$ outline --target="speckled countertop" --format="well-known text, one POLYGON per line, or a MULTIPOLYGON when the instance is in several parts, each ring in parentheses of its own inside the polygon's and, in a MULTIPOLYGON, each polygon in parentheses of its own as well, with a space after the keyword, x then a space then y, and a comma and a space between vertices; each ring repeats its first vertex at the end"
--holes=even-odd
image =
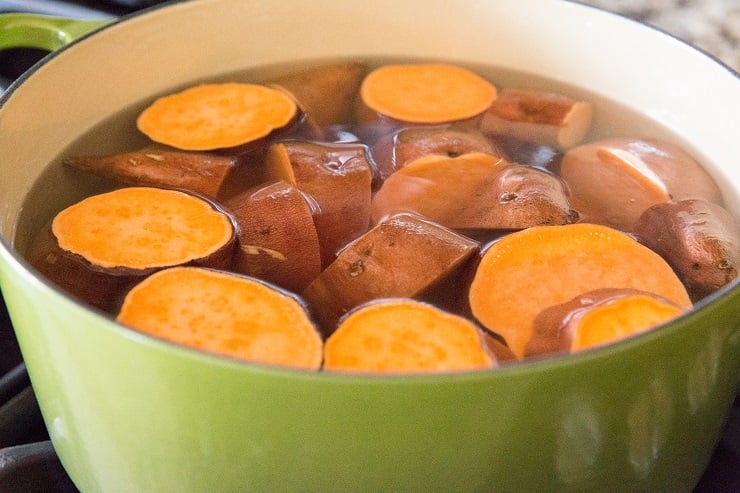
POLYGON ((740 0, 579 0, 583 3, 619 13, 653 26, 669 33, 716 57, 735 70, 740 72, 740 0))

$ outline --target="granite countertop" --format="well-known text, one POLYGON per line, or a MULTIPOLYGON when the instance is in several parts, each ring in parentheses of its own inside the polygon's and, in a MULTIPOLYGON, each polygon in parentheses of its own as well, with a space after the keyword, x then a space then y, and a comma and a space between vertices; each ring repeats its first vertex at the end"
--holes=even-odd
POLYGON ((714 56, 740 73, 740 0, 580 0, 582 3, 613 11, 663 30, 714 56))

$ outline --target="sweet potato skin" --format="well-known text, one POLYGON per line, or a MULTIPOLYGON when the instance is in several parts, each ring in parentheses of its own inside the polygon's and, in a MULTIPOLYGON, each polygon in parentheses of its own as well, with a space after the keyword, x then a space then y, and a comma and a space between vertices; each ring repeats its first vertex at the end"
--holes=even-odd
POLYGON ((152 145, 136 151, 102 156, 72 156, 64 160, 64 165, 83 171, 118 180, 125 184, 174 188, 186 190, 212 198, 216 198, 228 176, 238 164, 238 157, 204 152, 187 152, 159 145, 152 145))
POLYGON ((333 261, 339 249, 366 231, 370 223, 370 209, 372 178, 372 170, 365 145, 349 144, 332 144, 301 141, 284 141, 292 168, 296 187, 314 201, 314 220, 321 247, 322 265, 326 266, 333 261))
POLYGON ((740 266, 740 228, 736 219, 724 208, 714 203, 698 199, 685 200, 652 206, 642 214, 635 225, 634 232, 639 241, 662 256, 677 273, 694 300, 702 298, 728 284, 738 277, 740 266))
POLYGON ((721 192, 714 181, 695 159, 682 149, 670 143, 655 139, 611 138, 580 145, 567 151, 563 157, 560 168, 560 175, 568 185, 571 193, 571 204, 581 215, 583 220, 613 227, 626 232, 631 232, 635 222, 644 211, 652 205, 691 198, 699 198, 722 205, 721 192))
POLYGON ((359 62, 346 62, 321 66, 291 73, 272 79, 269 84, 287 90, 296 100, 301 109, 316 126, 323 126, 342 123, 350 121, 353 115, 355 102, 362 79, 367 71, 367 64, 359 62))
POLYGON ((371 155, 376 165, 377 177, 382 181, 409 162, 428 155, 439 155, 454 157, 467 153, 474 152, 486 153, 506 159, 506 154, 495 142, 475 128, 448 124, 429 126, 415 126, 405 127, 383 137, 371 147, 371 155))
POLYGON ((319 240, 313 221, 311 208, 303 194, 293 186, 283 181, 279 181, 248 190, 230 199, 226 205, 238 226, 238 245, 234 257, 233 268, 236 272, 261 279, 293 292, 301 292, 321 271, 321 262, 319 240))
POLYGON ((325 334, 332 333, 341 317, 356 306, 375 299, 394 297, 413 297, 453 270, 459 267, 477 251, 478 244, 472 240, 411 214, 398 214, 385 220, 345 247, 334 262, 326 268, 302 293, 320 323, 325 334))

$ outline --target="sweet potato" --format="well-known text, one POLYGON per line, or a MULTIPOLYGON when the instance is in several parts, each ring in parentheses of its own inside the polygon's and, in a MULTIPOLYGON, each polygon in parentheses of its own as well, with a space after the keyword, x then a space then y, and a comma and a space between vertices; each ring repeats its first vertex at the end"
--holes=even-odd
POLYGON ((452 124, 433 126, 416 126, 406 127, 385 136, 372 146, 371 153, 379 180, 384 180, 394 172, 411 162, 419 158, 430 155, 440 155, 448 157, 456 157, 463 154, 477 152, 490 154, 506 159, 506 155, 502 149, 475 128, 468 128, 452 124))
POLYGON ((399 214, 386 219, 345 247, 336 258, 302 293, 326 334, 333 332, 340 317, 350 310, 364 303, 378 298, 399 297, 413 297, 463 265, 465 261, 473 255, 479 244, 440 226, 409 214, 399 214))
POLYGON ((115 179, 129 185, 162 187, 186 190, 214 199, 218 197, 226 181, 240 164, 240 160, 237 156, 203 152, 186 152, 160 145, 151 145, 136 151, 100 156, 74 156, 65 158, 64 165, 101 176, 115 179))
POLYGON ((688 199, 681 201, 655 205, 647 209, 640 217, 634 227, 634 233, 639 241, 662 256, 680 277, 694 300, 702 298, 728 284, 738 277, 740 266, 740 228, 736 219, 724 208, 714 203, 698 199, 688 199))
POLYGON ((495 366, 495 358, 491 355, 482 341, 482 335, 478 327, 467 319, 443 311, 425 303, 409 299, 389 299, 369 303, 351 312, 342 321, 338 328, 325 342, 323 369, 334 371, 386 373, 414 373, 447 372, 490 368, 495 366))
POLYGON ((388 215, 400 212, 414 212, 442 225, 454 229, 521 229, 536 225, 569 223, 573 220, 566 193, 559 179, 551 174, 529 166, 510 164, 491 154, 469 153, 454 157, 432 155, 416 159, 388 177, 373 198, 371 217, 376 223, 388 215))
POLYGON ((564 303, 546 308, 535 317, 533 324, 533 334, 525 349, 525 357, 544 355, 563 352, 573 352, 616 341, 658 326, 680 315, 685 309, 652 293, 631 289, 603 288, 581 294, 564 303))
POLYGON ((338 250, 347 243, 365 232, 369 226, 372 174, 372 169, 367 156, 367 147, 356 144, 333 144, 297 141, 287 141, 275 144, 269 151, 268 168, 267 174, 270 179, 286 181, 293 184, 314 202, 314 220, 321 247, 322 265, 326 266, 333 261, 338 250))
POLYGON ((153 141, 180 149, 204 151, 237 147, 269 135, 274 130, 284 127, 295 120, 298 110, 294 100, 282 91, 257 84, 233 83, 201 84, 176 93, 161 97, 141 112, 136 122, 138 129, 153 141))
POLYGON ((319 240, 313 221, 311 208, 306 199, 295 187, 282 180, 254 189, 250 189, 230 199, 226 205, 238 226, 238 247, 235 254, 233 268, 236 272, 261 279, 293 292, 301 292, 321 271, 321 262, 319 240))
POLYGON ((216 270, 188 267, 175 267, 158 272, 148 277, 129 291, 117 316, 117 321, 143 333, 192 348, 250 361, 317 370, 321 365, 323 343, 303 306, 297 298, 261 281, 216 270))
POLYGON ((663 141, 619 138, 602 140, 572 148, 563 157, 560 170, 561 176, 568 185, 571 193, 571 205, 581 216, 583 221, 594 222, 630 232, 640 215, 652 205, 691 198, 699 198, 720 204, 722 200, 721 193, 716 184, 698 162, 679 147, 663 141))
POLYGON ((489 107, 496 97, 496 88, 492 84, 468 69, 448 64, 423 64, 395 64, 385 65, 375 69, 363 79, 360 89, 361 101, 371 110, 391 119, 411 123, 436 124, 469 119, 480 115, 489 107))
POLYGON ((351 120, 354 109, 354 103, 359 91, 360 85, 367 70, 366 64, 359 62, 344 62, 335 64, 325 65, 287 74, 269 81, 268 85, 279 87, 288 91, 295 99, 299 107, 315 125, 322 127, 334 124, 346 123, 351 120))
POLYGON ((511 136, 526 141, 562 149, 567 149, 581 142, 590 129, 593 113, 593 106, 590 102, 576 100, 563 94, 527 88, 507 88, 501 90, 491 105, 484 114, 481 123, 481 130, 487 134, 511 136))
POLYGON ((129 187, 87 198, 63 210, 55 216, 50 226, 31 247, 28 253, 29 260, 37 270, 69 293, 94 306, 106 311, 114 310, 120 302, 125 291, 141 279, 158 270, 176 265, 195 265, 229 269, 236 241, 235 227, 230 216, 211 202, 183 192, 147 187, 129 187))
POLYGON ((567 301, 580 294, 602 288, 629 288, 653 293, 684 308, 691 308, 691 302, 684 286, 668 264, 657 254, 622 232, 602 225, 579 223, 559 226, 538 226, 512 233, 491 244, 485 252, 476 272, 469 291, 470 306, 474 317, 490 330, 503 336, 511 350, 520 358, 524 355, 524 349, 532 336, 534 318, 545 308, 567 301))

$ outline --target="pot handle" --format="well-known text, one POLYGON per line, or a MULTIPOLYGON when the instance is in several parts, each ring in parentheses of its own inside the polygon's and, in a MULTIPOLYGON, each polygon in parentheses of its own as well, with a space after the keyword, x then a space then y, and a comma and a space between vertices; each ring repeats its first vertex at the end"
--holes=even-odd
POLYGON ((0 50, 19 47, 36 48, 49 51, 53 51, 113 21, 111 18, 90 20, 74 19, 22 13, 0 14, 0 50))

